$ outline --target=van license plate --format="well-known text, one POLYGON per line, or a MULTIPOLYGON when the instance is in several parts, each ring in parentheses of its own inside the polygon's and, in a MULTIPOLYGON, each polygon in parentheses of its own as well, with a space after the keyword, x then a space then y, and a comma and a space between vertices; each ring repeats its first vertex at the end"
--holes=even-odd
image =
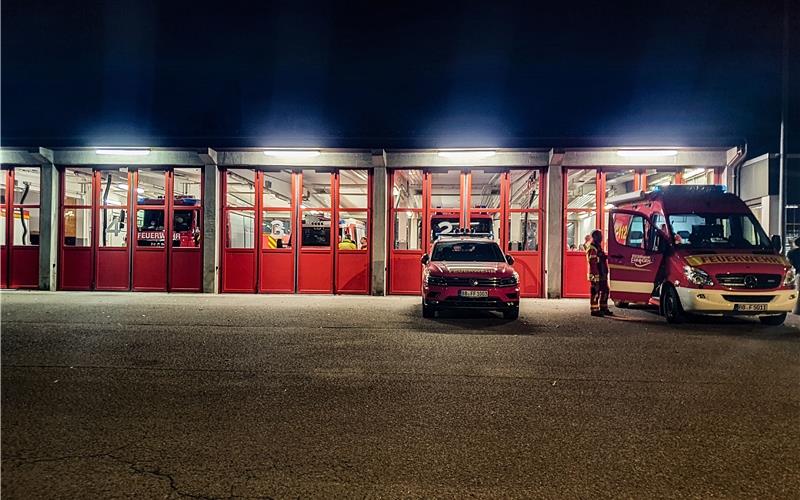
POLYGON ((767 304, 734 304, 734 310, 737 311, 748 312, 752 312, 767 311, 767 304))
POLYGON ((460 296, 464 297, 479 298, 484 298, 488 297, 488 291, 482 290, 460 290, 460 296))

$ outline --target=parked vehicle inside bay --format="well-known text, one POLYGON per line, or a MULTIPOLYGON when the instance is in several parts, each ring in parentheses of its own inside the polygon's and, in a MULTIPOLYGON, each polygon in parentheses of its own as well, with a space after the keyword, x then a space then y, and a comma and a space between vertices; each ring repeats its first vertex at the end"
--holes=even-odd
MULTIPOLYGON (((200 201, 192 197, 186 196, 179 196, 174 199, 173 203, 176 208, 173 213, 172 228, 173 238, 172 247, 198 247, 200 238, 200 229, 199 212, 195 210, 182 210, 177 207, 199 207, 200 201)), ((164 212, 157 210, 138 210, 137 215, 137 246, 164 246, 165 242, 164 238, 165 228, 164 212)), ((124 229, 124 218, 123 220, 104 222, 104 233, 114 230, 124 229)), ((139 198, 138 206, 157 205, 164 205, 164 199, 139 198)))
POLYGON ((422 288, 422 317, 430 318, 435 316, 438 311, 449 309, 478 309, 502 311, 504 319, 517 319, 519 314, 519 277, 512 267, 514 260, 510 255, 505 255, 496 241, 487 236, 483 237, 471 234, 439 236, 433 244, 430 255, 426 254, 422 256, 421 261, 423 265, 422 288))
POLYGON ((769 238, 747 206, 736 196, 726 192, 723 186, 701 185, 675 185, 657 189, 648 193, 632 193, 608 200, 618 208, 610 210, 607 234, 611 297, 620 308, 632 303, 656 305, 670 324, 683 322, 687 314, 742 315, 758 316, 761 322, 768 325, 781 325, 798 300, 795 284, 797 277, 796 271, 780 253, 780 237, 769 238))

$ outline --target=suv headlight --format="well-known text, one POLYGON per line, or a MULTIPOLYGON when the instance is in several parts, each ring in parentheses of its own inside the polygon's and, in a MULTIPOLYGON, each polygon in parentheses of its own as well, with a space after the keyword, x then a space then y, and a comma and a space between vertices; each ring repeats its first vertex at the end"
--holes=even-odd
POLYGON ((511 277, 503 278, 499 281, 500 286, 505 286, 518 285, 519 283, 519 277, 518 272, 514 271, 512 276, 511 277))
POLYGON ((700 285, 713 286, 713 281, 710 275, 706 272, 701 269, 686 265, 684 268, 684 274, 689 282, 696 285, 700 285))
POLYGON ((796 283, 797 277, 797 273, 794 267, 789 267, 784 277, 783 284, 784 287, 794 287, 796 283))
POLYGON ((447 284, 445 277, 431 275, 427 273, 424 278, 425 285, 440 286, 446 286, 447 284))

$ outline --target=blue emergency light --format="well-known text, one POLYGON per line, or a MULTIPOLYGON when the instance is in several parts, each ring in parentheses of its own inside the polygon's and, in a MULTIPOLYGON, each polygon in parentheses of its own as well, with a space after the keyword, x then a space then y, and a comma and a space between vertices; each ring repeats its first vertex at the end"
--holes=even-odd
POLYGON ((683 184, 679 185, 675 185, 657 186, 653 188, 653 192, 657 193, 660 192, 666 192, 679 191, 684 193, 699 194, 712 194, 717 193, 721 194, 727 192, 727 187, 724 185, 692 185, 683 184))

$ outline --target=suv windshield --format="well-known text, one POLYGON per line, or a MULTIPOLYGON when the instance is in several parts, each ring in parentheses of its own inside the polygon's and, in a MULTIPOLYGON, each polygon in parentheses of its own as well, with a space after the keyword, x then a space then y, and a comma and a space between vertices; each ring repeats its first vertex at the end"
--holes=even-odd
POLYGON ((496 242, 449 241, 436 243, 431 260, 435 261, 490 262, 505 262, 502 252, 496 242))
POLYGON ((726 215, 714 214, 675 214, 668 217, 676 246, 680 248, 704 249, 709 248, 752 249, 771 249, 770 241, 757 221, 751 214, 730 214, 726 215))

